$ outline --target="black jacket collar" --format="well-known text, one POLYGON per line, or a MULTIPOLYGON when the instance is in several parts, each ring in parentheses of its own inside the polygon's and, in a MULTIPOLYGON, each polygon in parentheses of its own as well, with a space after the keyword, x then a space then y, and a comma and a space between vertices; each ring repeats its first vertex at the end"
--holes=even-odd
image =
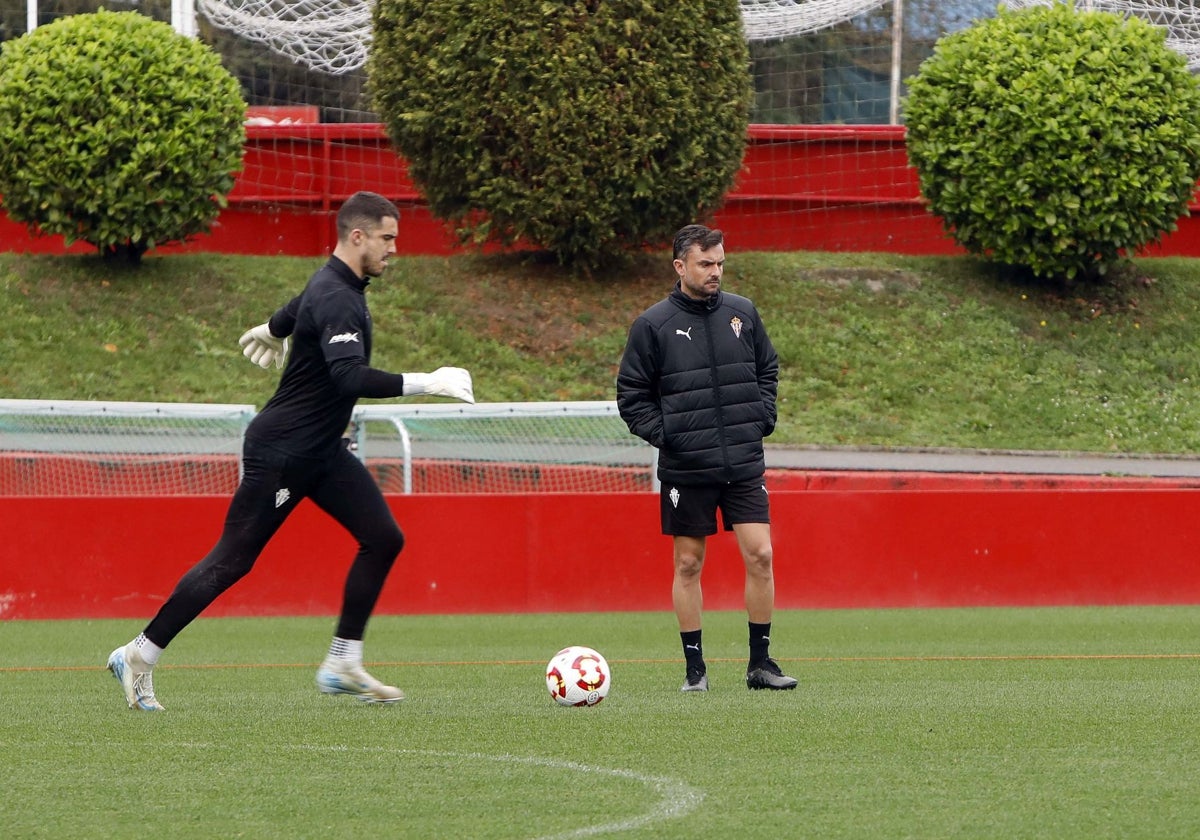
POLYGON ((677 281, 674 288, 669 297, 675 304, 688 311, 700 314, 716 310, 721 304, 722 293, 720 289, 715 295, 703 300, 698 300, 688 296, 681 290, 681 283, 677 281))

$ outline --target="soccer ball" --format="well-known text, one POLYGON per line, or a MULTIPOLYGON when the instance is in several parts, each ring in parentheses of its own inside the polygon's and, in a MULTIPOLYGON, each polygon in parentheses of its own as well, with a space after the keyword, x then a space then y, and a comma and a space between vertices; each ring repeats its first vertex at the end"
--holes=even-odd
POLYGON ((612 681, 610 668, 604 657, 595 650, 584 646, 570 646, 559 651, 549 662, 546 669, 547 687, 552 698, 558 703, 565 706, 595 706, 608 695, 612 681))

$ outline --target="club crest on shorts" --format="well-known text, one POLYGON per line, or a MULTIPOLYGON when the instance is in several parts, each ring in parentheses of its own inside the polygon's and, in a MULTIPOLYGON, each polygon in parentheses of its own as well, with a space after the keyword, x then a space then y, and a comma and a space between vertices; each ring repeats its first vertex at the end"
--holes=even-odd
POLYGON ((680 493, 676 487, 672 487, 668 495, 673 507, 677 508, 680 497, 680 493))
POLYGON ((278 508, 285 504, 290 498, 290 491, 286 488, 280 488, 275 495, 275 508, 278 508))
POLYGON ((731 318, 730 323, 731 328, 737 338, 740 338, 743 322, 739 317, 735 315, 731 318))

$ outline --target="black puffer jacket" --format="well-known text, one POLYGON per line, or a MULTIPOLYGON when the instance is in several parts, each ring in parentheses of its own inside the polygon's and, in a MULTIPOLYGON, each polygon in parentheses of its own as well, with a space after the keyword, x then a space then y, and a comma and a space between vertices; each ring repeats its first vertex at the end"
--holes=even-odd
POLYGON ((723 483, 758 478, 765 472, 763 439, 775 429, 778 357, 754 304, 749 299, 722 291, 705 302, 686 297, 678 285, 671 294, 638 317, 631 328, 617 378, 617 408, 632 432, 659 449, 659 480, 679 484, 723 483))

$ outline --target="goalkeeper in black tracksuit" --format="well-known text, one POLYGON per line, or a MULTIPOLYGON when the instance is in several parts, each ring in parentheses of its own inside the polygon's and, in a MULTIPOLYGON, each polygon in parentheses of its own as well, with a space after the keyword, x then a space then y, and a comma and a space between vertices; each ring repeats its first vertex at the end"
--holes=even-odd
POLYGON ((674 571, 672 594, 687 669, 682 691, 708 691, 708 680, 701 639, 701 576, 707 537, 717 533, 717 510, 722 512, 725 529, 734 531, 745 565, 745 600, 749 623, 749 658, 745 681, 751 689, 792 689, 798 682, 784 674, 768 652, 774 603, 773 561, 763 439, 775 429, 778 358, 753 302, 720 289, 725 257, 721 231, 690 224, 675 235, 673 264, 679 281, 668 297, 646 310, 632 325, 617 377, 618 410, 632 432, 658 448, 662 532, 673 537, 674 571))
POLYGON ((337 216, 338 242, 329 261, 313 275, 303 292, 241 338, 244 354, 262 367, 286 365, 276 392, 247 428, 243 448, 243 476, 228 509, 221 537, 211 551, 185 574, 141 635, 111 653, 107 667, 120 682, 129 708, 151 711, 163 709, 154 693, 152 671, 163 648, 222 593, 250 571, 265 545, 303 498, 309 498, 353 535, 360 546, 345 581, 342 607, 330 651, 317 673, 317 688, 330 694, 348 694, 370 702, 391 702, 403 699, 400 689, 382 683, 363 669, 362 643, 366 625, 404 538, 381 492, 365 465, 347 449, 344 437, 357 399, 429 394, 474 402, 470 373, 460 368, 441 368, 431 373, 390 373, 370 367, 372 327, 365 294, 370 278, 380 276, 395 249, 399 215, 393 203, 375 193, 359 192, 347 200, 337 216))

